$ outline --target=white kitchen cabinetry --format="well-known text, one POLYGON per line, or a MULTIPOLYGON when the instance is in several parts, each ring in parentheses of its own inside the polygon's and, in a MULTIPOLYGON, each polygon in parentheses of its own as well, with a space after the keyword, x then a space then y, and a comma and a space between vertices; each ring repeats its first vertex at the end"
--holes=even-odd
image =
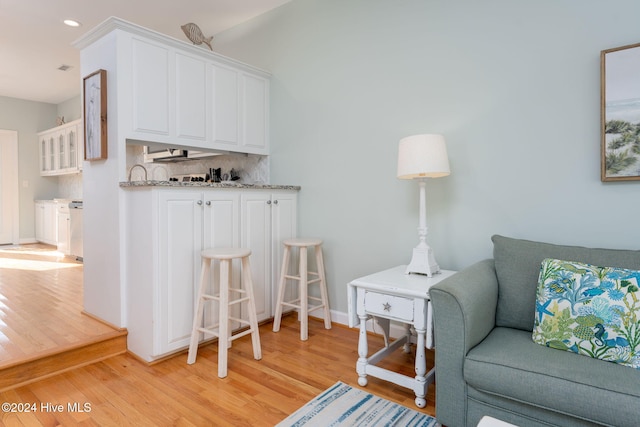
MULTIPOLYGON (((203 248, 229 246, 248 246, 252 251, 251 264, 259 321, 273 316, 272 300, 278 284, 272 268, 281 255, 274 238, 295 236, 297 194, 293 191, 272 192, 266 189, 245 194, 245 190, 225 189, 137 189, 126 192, 130 202, 131 233, 128 277, 129 297, 129 350, 148 361, 188 347, 194 313, 194 307, 201 265, 200 253, 203 248)), ((217 311, 210 309, 205 312, 205 319, 217 319, 217 311)), ((239 281, 240 275, 238 266, 234 265, 232 280, 239 281)), ((218 272, 216 267, 212 272, 212 277, 216 277, 218 272)))
POLYGON ((117 94, 118 132, 129 143, 142 144, 159 143, 169 147, 224 151, 268 155, 269 89, 270 73, 212 52, 115 18, 111 18, 94 30, 91 36, 82 42, 81 48, 100 39, 100 48, 114 57, 112 66, 103 66, 113 77, 108 83, 117 85, 117 94))
POLYGON ((36 220, 35 228, 36 240, 40 242, 52 245, 57 245, 57 216, 56 205, 53 200, 37 200, 35 203, 35 222, 36 220))
POLYGON ((75 173, 81 172, 83 157, 82 124, 81 119, 38 133, 40 166, 40 174, 44 176, 59 175, 75 173))

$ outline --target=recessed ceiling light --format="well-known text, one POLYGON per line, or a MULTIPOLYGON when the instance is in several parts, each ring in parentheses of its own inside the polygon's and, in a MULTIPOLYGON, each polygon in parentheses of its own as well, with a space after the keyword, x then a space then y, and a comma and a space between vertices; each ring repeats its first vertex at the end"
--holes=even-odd
POLYGON ((66 19, 62 22, 66 25, 72 27, 77 27, 81 26, 81 23, 75 20, 70 19, 66 19))

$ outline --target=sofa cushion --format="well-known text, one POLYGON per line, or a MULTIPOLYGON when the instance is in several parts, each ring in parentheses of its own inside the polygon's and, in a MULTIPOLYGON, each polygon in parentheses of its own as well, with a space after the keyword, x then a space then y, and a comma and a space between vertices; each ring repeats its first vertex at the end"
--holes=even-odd
POLYGON ((537 294, 535 324, 533 332, 533 339, 536 343, 560 350, 571 351, 583 355, 640 369, 640 301, 640 290, 638 284, 640 277, 640 271, 626 269, 594 266, 589 264, 545 258, 541 266, 537 294))
POLYGON ((640 397, 640 371, 567 352, 554 350, 534 343, 529 332, 508 328, 495 328, 483 341, 469 352, 464 361, 464 379, 472 387, 480 391, 597 423, 621 426, 636 426, 638 418, 638 404, 640 397))
POLYGON ((574 246, 566 246, 516 239, 493 235, 495 268, 499 286, 498 295, 498 304, 496 312, 496 325, 516 328, 528 331, 533 331, 537 283, 541 262, 546 258, 567 259, 591 264, 640 270, 640 251, 628 250, 596 249, 574 246))

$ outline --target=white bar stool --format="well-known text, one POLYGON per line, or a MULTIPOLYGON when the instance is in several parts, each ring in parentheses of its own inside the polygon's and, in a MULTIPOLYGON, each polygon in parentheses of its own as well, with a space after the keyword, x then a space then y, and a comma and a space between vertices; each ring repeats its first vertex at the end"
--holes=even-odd
POLYGON ((299 315, 301 323, 300 339, 304 341, 308 340, 308 314, 313 310, 323 309, 325 329, 331 329, 331 321, 329 305, 322 250, 322 240, 315 238, 294 238, 284 240, 284 253, 279 285, 273 328, 273 332, 278 332, 280 328, 282 313, 285 306, 299 309, 299 315), (287 279, 297 280, 299 284, 298 298, 284 302, 287 279), (296 277, 288 274, 291 251, 294 247, 299 248, 299 273, 296 277), (308 271, 307 264, 307 251, 309 247, 313 247, 315 252, 317 272, 308 271), (320 298, 308 295, 308 286, 318 282, 320 290, 320 298), (309 301, 318 302, 319 304, 310 306, 309 301), (309 280, 309 275, 316 276, 316 278, 309 280))
POLYGON ((200 282, 187 363, 191 364, 195 363, 198 347, 199 333, 203 332, 218 337, 218 375, 221 379, 227 376, 227 360, 228 350, 232 341, 246 335, 251 334, 254 358, 259 361, 262 357, 249 258, 252 250, 245 248, 214 248, 201 251, 202 262, 200 282), (212 325, 201 327, 204 311, 204 303, 208 301, 217 301, 219 305, 218 323, 212 325), (220 264, 219 293, 206 294, 206 287, 210 274, 212 264, 217 259, 220 264), (241 258, 242 270, 242 285, 244 289, 231 287, 230 277, 232 260, 241 258), (247 301, 249 321, 231 316, 229 310, 230 306, 241 303, 247 301), (238 322, 242 325, 248 325, 249 329, 233 334, 230 330, 229 320, 238 322), (230 299, 230 293, 240 294, 238 298, 230 299))

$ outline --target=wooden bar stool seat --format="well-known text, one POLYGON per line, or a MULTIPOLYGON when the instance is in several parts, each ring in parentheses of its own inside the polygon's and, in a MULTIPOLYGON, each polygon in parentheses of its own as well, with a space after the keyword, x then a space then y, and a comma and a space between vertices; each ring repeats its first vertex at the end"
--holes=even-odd
POLYGON ((201 251, 202 263, 200 281, 192 332, 189 349, 187 363, 192 364, 196 361, 200 331, 218 338, 218 375, 221 379, 227 376, 227 362, 228 350, 233 340, 251 334, 254 358, 259 361, 262 357, 249 257, 252 250, 245 248, 214 248, 201 251), (218 302, 219 310, 218 323, 202 326, 205 302, 213 302, 218 302), (220 271, 217 294, 214 290, 210 293, 206 292, 212 265, 216 260, 220 263, 220 271), (235 288, 231 286, 231 268, 233 259, 240 259, 242 275, 241 288, 235 288), (232 316, 230 312, 230 306, 247 302, 248 320, 232 316), (230 329, 230 320, 249 327, 234 334, 230 329))
POLYGON ((323 309, 324 323, 326 329, 331 329, 331 320, 322 249, 322 240, 317 238, 292 238, 283 241, 284 253, 274 319, 273 331, 277 333, 280 329, 281 319, 284 307, 299 309, 299 318, 301 323, 300 332, 300 339, 304 341, 308 339, 308 314, 313 311, 323 309), (288 275, 292 248, 299 248, 299 269, 298 275, 288 275), (285 299, 287 280, 294 280, 298 282, 298 292, 297 298, 287 301, 285 299), (308 248, 314 248, 317 272, 308 271, 307 262, 307 256, 308 248), (308 289, 311 284, 318 284, 321 297, 309 296, 308 289), (309 302, 316 304, 310 306, 309 302), (314 277, 309 280, 309 276, 314 277))

